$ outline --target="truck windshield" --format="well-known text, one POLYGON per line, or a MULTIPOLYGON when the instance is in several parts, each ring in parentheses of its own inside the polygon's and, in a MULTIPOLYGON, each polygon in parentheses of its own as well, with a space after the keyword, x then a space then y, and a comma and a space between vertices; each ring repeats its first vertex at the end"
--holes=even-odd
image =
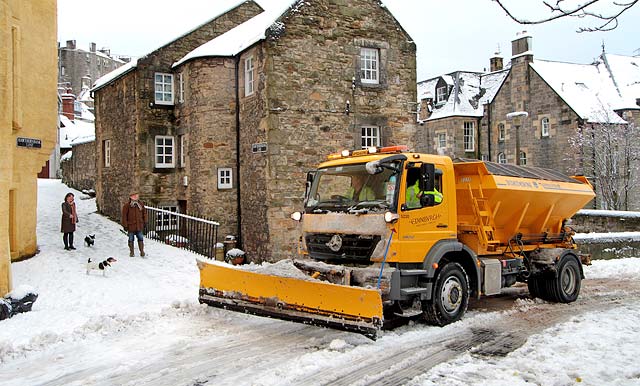
MULTIPOLYGON (((364 164, 346 165, 319 169, 313 182, 305 208, 307 213, 339 212, 358 213, 380 212, 396 208, 396 193, 398 189, 398 182, 399 178, 397 172, 385 167, 382 172, 374 175, 367 173, 364 164)), ((398 165, 395 163, 391 165, 397 169, 398 165)))

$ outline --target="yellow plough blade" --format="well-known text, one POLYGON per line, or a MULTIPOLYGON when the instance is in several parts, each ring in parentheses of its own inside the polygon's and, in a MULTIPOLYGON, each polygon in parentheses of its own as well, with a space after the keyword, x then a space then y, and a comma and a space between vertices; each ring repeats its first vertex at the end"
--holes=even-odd
POLYGON ((312 324, 361 333, 375 339, 378 329, 382 327, 383 309, 381 296, 378 290, 334 284, 327 282, 271 275, 239 269, 222 263, 198 261, 200 272, 200 302, 214 306, 304 323, 312 324))

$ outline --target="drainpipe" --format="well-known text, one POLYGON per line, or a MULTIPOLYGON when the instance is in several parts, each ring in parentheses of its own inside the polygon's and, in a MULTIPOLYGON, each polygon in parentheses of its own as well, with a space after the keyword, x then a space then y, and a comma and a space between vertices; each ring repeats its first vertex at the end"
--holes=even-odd
POLYGON ((236 168, 237 172, 236 181, 237 203, 237 237, 238 249, 243 247, 242 229, 241 226, 241 204, 240 163, 240 106, 239 83, 239 75, 240 55, 235 56, 235 111, 236 145, 236 168))
POLYGON ((490 161, 492 160, 491 151, 491 129, 492 125, 491 112, 491 103, 487 104, 488 118, 487 117, 488 125, 487 139, 488 143, 488 160, 490 161))

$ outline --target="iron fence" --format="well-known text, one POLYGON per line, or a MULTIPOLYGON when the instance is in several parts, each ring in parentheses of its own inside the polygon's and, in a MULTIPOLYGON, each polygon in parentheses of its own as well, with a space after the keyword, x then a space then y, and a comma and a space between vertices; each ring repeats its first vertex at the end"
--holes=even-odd
POLYGON ((216 248, 218 241, 218 233, 219 223, 210 219, 196 217, 167 210, 147 206, 147 221, 144 233, 146 237, 152 239, 211 258, 215 258, 216 248))

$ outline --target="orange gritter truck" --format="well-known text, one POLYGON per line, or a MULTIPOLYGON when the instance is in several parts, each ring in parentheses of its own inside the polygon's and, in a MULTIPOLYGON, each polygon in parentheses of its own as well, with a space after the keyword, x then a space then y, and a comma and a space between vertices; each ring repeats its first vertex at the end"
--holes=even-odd
POLYGON ((229 265, 224 263, 200 260, 200 301, 213 306, 362 333, 374 338, 380 328, 398 318, 420 318, 428 323, 442 326, 459 320, 465 313, 470 297, 499 294, 501 289, 519 282, 527 283, 531 295, 552 302, 570 303, 577 299, 583 277, 582 264, 590 264, 589 257, 578 252, 566 220, 595 197, 592 187, 584 177, 569 177, 552 170, 472 160, 452 161, 449 157, 410 152, 403 145, 341 152, 333 155, 308 174, 303 211, 292 214, 292 219, 300 222, 300 256, 273 265, 289 265, 286 275, 283 271, 229 265))

